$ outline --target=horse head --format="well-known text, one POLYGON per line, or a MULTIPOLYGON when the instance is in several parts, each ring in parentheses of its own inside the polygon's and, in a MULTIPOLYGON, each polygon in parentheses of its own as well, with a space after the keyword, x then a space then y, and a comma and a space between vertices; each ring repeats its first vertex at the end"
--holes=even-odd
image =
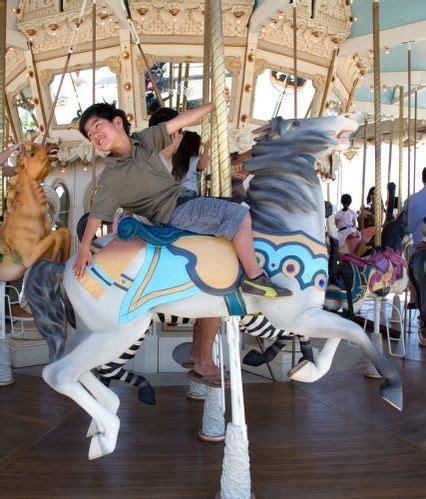
MULTIPOLYGON (((357 122, 346 116, 331 116, 326 117, 303 119, 284 119, 281 117, 274 118, 268 123, 254 131, 259 136, 255 139, 259 144, 278 145, 283 145, 288 149, 294 146, 296 154, 299 151, 305 154, 312 154, 315 156, 328 150, 345 150, 349 145, 348 136, 355 132, 359 126, 357 122)), ((254 155, 264 149, 255 146, 253 151, 254 155)))
POLYGON ((57 150, 57 145, 53 144, 39 145, 32 143, 25 144, 25 150, 20 161, 21 171, 25 171, 26 175, 32 180, 39 182, 43 180, 51 172, 51 160, 57 150))

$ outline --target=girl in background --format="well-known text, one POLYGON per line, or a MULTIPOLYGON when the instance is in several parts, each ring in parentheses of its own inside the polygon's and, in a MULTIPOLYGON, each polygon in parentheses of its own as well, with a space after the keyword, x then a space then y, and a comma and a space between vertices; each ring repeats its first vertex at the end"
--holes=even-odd
POLYGON ((177 151, 172 158, 172 176, 189 190, 193 191, 195 195, 199 195, 198 173, 204 171, 208 163, 209 151, 209 146, 208 142, 204 144, 202 156, 200 156, 201 137, 197 132, 185 131, 177 151))
POLYGON ((345 244, 347 237, 355 237, 359 239, 360 235, 356 227, 357 221, 357 213, 349 208, 352 201, 351 195, 347 194, 343 194, 341 198, 341 203, 344 207, 335 214, 335 222, 338 230, 339 242, 339 248, 342 248, 345 244))

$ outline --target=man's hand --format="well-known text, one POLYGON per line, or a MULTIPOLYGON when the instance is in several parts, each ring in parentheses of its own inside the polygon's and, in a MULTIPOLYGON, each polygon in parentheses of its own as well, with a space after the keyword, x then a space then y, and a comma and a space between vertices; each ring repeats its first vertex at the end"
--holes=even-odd
POLYGON ((92 255, 90 251, 89 247, 84 246, 80 246, 80 248, 73 266, 73 270, 75 275, 78 280, 80 278, 84 275, 86 263, 92 269, 92 255))

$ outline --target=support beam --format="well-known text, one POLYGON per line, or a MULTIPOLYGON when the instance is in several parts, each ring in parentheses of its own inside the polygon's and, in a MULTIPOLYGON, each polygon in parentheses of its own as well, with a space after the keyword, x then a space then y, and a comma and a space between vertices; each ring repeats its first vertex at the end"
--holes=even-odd
POLYGON ((327 75, 326 82, 322 99, 319 113, 319 117, 323 116, 326 106, 328 102, 329 96, 331 89, 336 62, 336 59, 339 52, 339 48, 335 48, 333 51, 331 60, 327 75))

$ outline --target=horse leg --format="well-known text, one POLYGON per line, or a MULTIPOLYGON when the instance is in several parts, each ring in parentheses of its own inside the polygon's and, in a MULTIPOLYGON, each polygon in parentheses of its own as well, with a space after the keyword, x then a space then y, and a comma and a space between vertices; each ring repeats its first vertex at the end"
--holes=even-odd
POLYGON ((331 350, 336 350, 339 339, 345 339, 361 348, 373 363, 385 380, 380 389, 382 398, 396 408, 402 411, 402 385, 397 371, 393 364, 386 359, 373 345, 360 326, 353 322, 330 312, 323 310, 312 310, 305 313, 303 320, 303 332, 312 337, 327 338, 335 341, 326 343, 331 350))
POLYGON ((59 392, 70 397, 92 416, 95 421, 99 432, 95 434, 92 440, 89 452, 89 459, 94 459, 110 453, 115 449, 120 423, 119 418, 104 406, 87 390, 80 384, 80 378, 84 382, 89 383, 92 389, 105 398, 105 392, 100 390, 98 386, 87 373, 92 369, 117 357, 137 340, 139 335, 138 330, 149 325, 151 317, 147 316, 139 328, 132 324, 125 325, 108 332, 93 332, 67 355, 56 362, 45 367, 43 371, 43 377, 47 383, 59 392))
POLYGON ((53 256, 55 253, 55 249, 58 253, 60 246, 60 235, 59 237, 54 233, 56 232, 52 232, 35 244, 28 256, 24 257, 23 255, 24 264, 28 267, 32 266, 35 262, 42 259, 47 260, 53 260, 53 256))
MULTIPOLYGON (((305 359, 288 371, 288 375, 291 379, 302 382, 314 382, 323 377, 330 369, 334 355, 340 342, 340 338, 328 338, 318 354, 316 360, 314 361, 311 347, 309 347, 310 353, 312 360, 307 356, 304 355, 305 359)), ((302 354, 303 353, 302 342, 300 342, 302 354)))
MULTIPOLYGON (((79 381, 93 396, 100 404, 113 414, 117 413, 120 403, 119 397, 99 380, 90 370, 80 376, 79 381)), ((95 419, 92 419, 86 437, 92 437, 99 432, 95 419)))
POLYGON ((60 237, 61 241, 60 242, 60 249, 62 249, 61 260, 62 263, 66 263, 70 257, 71 235, 70 231, 69 230, 64 228, 59 228, 56 232, 60 237))

